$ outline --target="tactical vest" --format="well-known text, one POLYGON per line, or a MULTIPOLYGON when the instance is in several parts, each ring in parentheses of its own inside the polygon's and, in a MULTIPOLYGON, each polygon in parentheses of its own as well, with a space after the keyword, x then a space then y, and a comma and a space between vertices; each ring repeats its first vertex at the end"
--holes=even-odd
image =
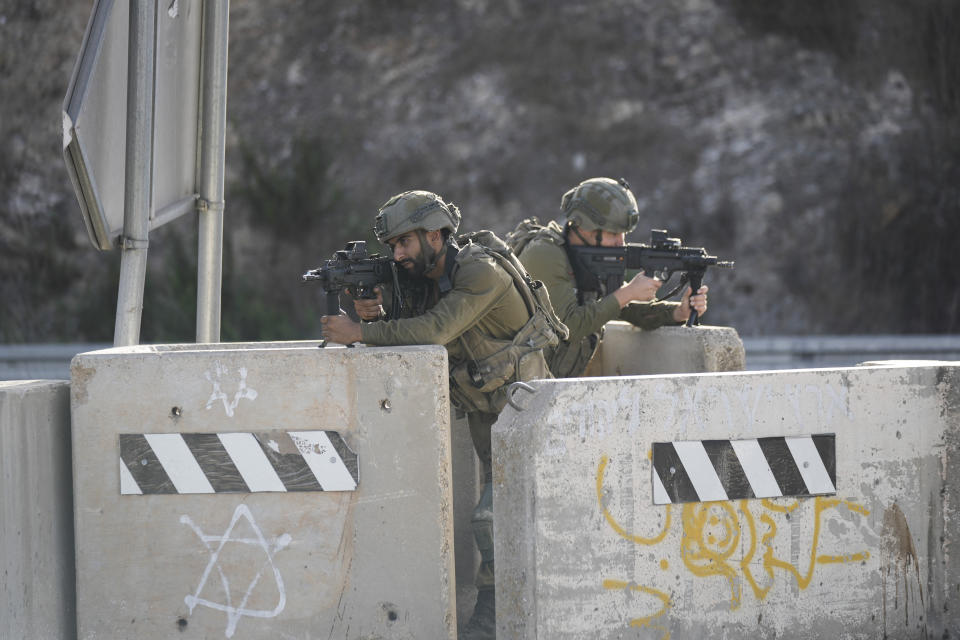
MULTIPOLYGON (((598 332, 587 335, 579 341, 571 342, 564 338, 556 346, 545 350, 545 355, 551 372, 555 378, 568 378, 581 376, 598 349, 603 335, 603 327, 598 332)), ((513 231, 507 234, 506 243, 519 256, 529 243, 533 240, 547 242, 566 249, 566 241, 561 227, 553 221, 543 226, 536 217, 523 219, 513 231)), ((578 291, 578 300, 583 303, 582 295, 578 291)))
POLYGON ((502 340, 491 337, 475 326, 458 337, 466 355, 465 361, 453 365, 450 371, 450 390, 453 403, 465 411, 478 411, 497 414, 507 402, 507 387, 513 382, 552 377, 544 355, 544 349, 553 347, 568 336, 568 330, 555 314, 546 291, 541 282, 532 280, 522 265, 506 244, 490 231, 478 231, 456 237, 460 247, 450 246, 446 258, 445 273, 439 282, 441 296, 450 291, 458 261, 473 255, 487 255, 509 274, 531 317, 511 340, 502 340))

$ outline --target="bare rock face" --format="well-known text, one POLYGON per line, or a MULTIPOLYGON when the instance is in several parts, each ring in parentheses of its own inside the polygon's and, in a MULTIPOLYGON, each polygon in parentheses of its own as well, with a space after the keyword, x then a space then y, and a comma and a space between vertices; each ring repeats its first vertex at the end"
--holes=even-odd
MULTIPOLYGON (((711 305, 706 322, 734 325, 742 335, 786 333, 909 332, 955 331, 960 325, 960 277, 949 261, 960 246, 960 45, 956 41, 960 10, 945 0, 910 9, 896 2, 697 0, 667 3, 620 0, 525 2, 511 0, 272 2, 231 1, 227 168, 227 246, 224 289, 224 338, 267 339, 309 335, 317 317, 297 276, 349 239, 367 238, 376 207, 398 190, 429 188, 462 206, 465 229, 509 230, 523 216, 556 217, 561 193, 584 178, 601 175, 628 178, 641 204, 642 220, 631 241, 645 241, 650 228, 662 228, 737 264, 736 271, 710 273, 711 305)), ((0 292, 13 309, 0 320, 0 341, 101 339, 112 334, 116 255, 95 253, 88 244, 60 154, 60 107, 90 8, 75 3, 29 0, 0 6, 0 292)), ((195 241, 191 222, 183 220, 153 234, 143 339, 191 339, 195 241)))

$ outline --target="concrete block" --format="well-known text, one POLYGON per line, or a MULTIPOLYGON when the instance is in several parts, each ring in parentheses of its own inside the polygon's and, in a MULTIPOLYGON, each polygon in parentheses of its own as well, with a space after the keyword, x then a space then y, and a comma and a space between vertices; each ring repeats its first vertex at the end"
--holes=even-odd
POLYGON ((745 367, 745 354, 743 344, 735 329, 728 327, 701 326, 693 327, 674 326, 662 327, 652 331, 644 331, 626 322, 617 321, 606 324, 601 346, 585 373, 589 377, 734 371, 742 371, 745 367))
POLYGON ((69 385, 66 381, 33 380, 0 382, 0 576, 0 638, 72 639, 76 637, 74 577, 73 505, 71 479, 69 385))
MULTIPOLYGON (((77 551, 78 630, 80 638, 336 638, 454 638, 456 628, 447 360, 443 347, 316 349, 316 343, 296 343, 139 346, 79 354, 72 362, 72 404, 77 551), (120 434, 219 434, 261 434, 262 452, 297 457, 301 442, 286 433, 335 429, 358 458, 359 482, 355 491, 283 491, 239 493, 121 495, 120 434)), ((189 460, 178 469, 153 449, 172 477, 188 470, 189 460)), ((332 452, 323 448, 306 452, 324 462, 332 452)), ((157 463, 144 455, 150 469, 157 463)))
POLYGON ((960 365, 938 365, 537 381, 534 393, 516 394, 525 409, 506 408, 493 430, 498 634, 510 639, 638 638, 905 639, 953 637, 960 626, 960 425, 960 365), (715 482, 732 495, 743 489, 741 467, 756 495, 764 495, 762 468, 783 488, 790 473, 811 485, 807 475, 821 465, 830 466, 827 453, 808 446, 806 459, 792 447, 817 434, 833 435, 834 492, 816 496, 697 501, 655 505, 658 478, 674 489, 684 475, 706 496, 715 482), (671 444, 679 457, 676 465, 657 466, 655 443, 671 444), (788 456, 772 457, 759 444, 790 439, 788 456), (712 451, 737 445, 737 458, 713 457, 712 451), (764 454, 754 458, 739 455, 752 447, 764 454))

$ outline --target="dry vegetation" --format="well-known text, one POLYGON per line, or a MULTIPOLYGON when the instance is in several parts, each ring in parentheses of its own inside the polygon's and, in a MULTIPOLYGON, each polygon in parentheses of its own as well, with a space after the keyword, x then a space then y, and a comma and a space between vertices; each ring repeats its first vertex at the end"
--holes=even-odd
MULTIPOLYGON (((223 339, 299 339, 316 334, 316 292, 299 283, 299 274, 350 239, 367 238, 374 209, 396 190, 429 188, 460 204, 466 227, 505 231, 523 216, 553 217, 563 190, 590 175, 626 176, 641 197, 645 215, 633 240, 644 240, 649 227, 663 227, 738 263, 736 272, 712 275, 711 323, 735 325, 742 334, 954 332, 960 327, 960 107, 960 4, 946 0, 791 0, 687 0, 669 3, 622 0, 519 2, 515 0, 333 0, 329 2, 232 0, 223 339)), ((112 333, 119 256, 90 249, 60 154, 60 107, 89 10, 85 2, 0 1, 0 342, 110 340, 112 333)), ((196 236, 193 221, 185 218, 152 234, 142 341, 193 340, 196 236)))

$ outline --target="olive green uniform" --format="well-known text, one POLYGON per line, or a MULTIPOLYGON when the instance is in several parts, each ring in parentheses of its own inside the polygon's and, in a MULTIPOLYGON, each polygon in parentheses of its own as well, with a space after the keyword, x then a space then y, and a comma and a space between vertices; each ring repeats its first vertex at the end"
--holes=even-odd
POLYGON ((457 252, 456 263, 450 278, 452 289, 440 298, 434 292, 434 302, 423 315, 362 324, 362 337, 365 344, 378 345, 441 344, 447 348, 451 364, 470 358, 460 338, 469 332, 481 334, 497 340, 511 340, 529 319, 529 313, 509 274, 501 268, 480 248, 473 244, 457 252))
POLYGON ((476 581, 478 589, 494 589, 492 518, 491 451, 491 426, 506 403, 506 387, 514 381, 551 377, 542 349, 533 350, 512 363, 506 379, 494 379, 479 390, 464 383, 461 374, 471 362, 483 361, 496 353, 503 353, 532 317, 512 278, 479 245, 469 244, 457 251, 449 274, 450 290, 441 296, 437 282, 432 282, 423 314, 362 324, 362 342, 372 345, 442 344, 447 348, 451 373, 450 388, 452 402, 466 411, 475 450, 483 465, 486 485, 480 503, 474 513, 474 530, 483 560, 476 581))
POLYGON ((579 377, 598 347, 604 324, 617 319, 629 322, 645 330, 651 330, 667 324, 678 324, 672 316, 679 303, 666 301, 652 302, 632 302, 621 309, 612 292, 598 299, 579 300, 573 268, 564 247, 562 227, 551 221, 546 229, 531 240, 522 250, 518 257, 532 278, 542 281, 548 290, 554 310, 569 330, 569 338, 547 354, 553 375, 557 377, 579 377))

